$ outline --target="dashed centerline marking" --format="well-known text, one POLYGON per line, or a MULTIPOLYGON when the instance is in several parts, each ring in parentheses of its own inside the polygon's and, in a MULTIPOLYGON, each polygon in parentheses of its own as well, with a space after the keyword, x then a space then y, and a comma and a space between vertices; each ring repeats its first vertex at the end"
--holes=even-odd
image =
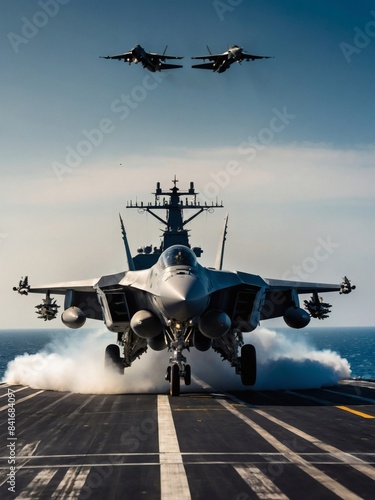
POLYGON ((16 500, 19 499, 42 498, 40 496, 44 489, 48 484, 57 472, 57 469, 51 469, 47 468, 39 472, 29 484, 28 486, 28 490, 20 493, 22 494, 17 495, 16 500))
POLYGON ((260 469, 254 466, 234 466, 235 470, 250 487, 260 500, 287 500, 290 498, 281 492, 281 491, 269 478, 262 473, 260 469))
POLYGON ((336 406, 336 408, 349 412, 362 417, 364 418, 371 419, 375 418, 375 416, 355 410, 345 406, 336 406))
POLYGON ((174 424, 172 413, 167 395, 158 395, 157 401, 158 417, 159 446, 160 460, 160 470, 161 500, 179 499, 180 500, 191 500, 191 496, 186 474, 174 424))

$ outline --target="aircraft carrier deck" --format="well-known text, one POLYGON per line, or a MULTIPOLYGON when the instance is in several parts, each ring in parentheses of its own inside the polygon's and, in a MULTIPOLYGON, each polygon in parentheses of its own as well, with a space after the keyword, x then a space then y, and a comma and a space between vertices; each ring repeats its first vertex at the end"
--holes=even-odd
POLYGON ((374 498, 375 484, 375 382, 347 380, 334 387, 311 390, 220 393, 200 381, 202 389, 171 398, 165 394, 88 395, 33 389, 29 387, 1 385, 0 420, 1 435, 0 498, 8 498, 151 499, 231 499, 236 500, 259 499, 345 499, 374 498), (17 472, 11 469, 14 458, 17 472), (10 418, 13 414, 15 409, 15 422, 10 418))

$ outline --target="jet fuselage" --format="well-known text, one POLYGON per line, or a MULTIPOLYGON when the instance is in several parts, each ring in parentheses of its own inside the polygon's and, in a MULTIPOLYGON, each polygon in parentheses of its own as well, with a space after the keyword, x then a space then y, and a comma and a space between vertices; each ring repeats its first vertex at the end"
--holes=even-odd
MULTIPOLYGON (((174 245, 163 252, 158 261, 151 269, 144 271, 146 283, 139 283, 143 288, 145 285, 149 293, 149 308, 159 317, 162 322, 168 322, 168 320, 172 320, 180 322, 185 322, 201 315, 207 307, 210 296, 207 276, 203 267, 198 264, 195 254, 188 248, 181 245, 174 245)), ((132 286, 137 287, 136 282, 132 286)))

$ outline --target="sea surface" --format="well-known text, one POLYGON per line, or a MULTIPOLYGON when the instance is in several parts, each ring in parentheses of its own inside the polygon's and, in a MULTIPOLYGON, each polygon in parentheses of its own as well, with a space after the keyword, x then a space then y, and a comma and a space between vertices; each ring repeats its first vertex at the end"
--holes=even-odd
MULTIPOLYGON (((311 346, 317 350, 329 350, 338 354, 349 362, 351 370, 351 377, 356 379, 375 380, 375 327, 335 327, 321 328, 306 328, 298 331, 286 328, 275 328, 276 332, 288 337, 291 341, 304 339, 311 346)), ((33 355, 41 352, 52 351, 56 348, 56 341, 63 339, 68 339, 72 332, 65 330, 0 330, 0 380, 2 380, 9 362, 13 360, 18 356, 26 354, 33 355)), ((79 332, 74 331, 74 335, 86 335, 91 331, 87 329, 79 332)), ((102 363, 102 359, 98 359, 98 363, 102 363)), ((114 338, 109 342, 114 342, 114 338)))

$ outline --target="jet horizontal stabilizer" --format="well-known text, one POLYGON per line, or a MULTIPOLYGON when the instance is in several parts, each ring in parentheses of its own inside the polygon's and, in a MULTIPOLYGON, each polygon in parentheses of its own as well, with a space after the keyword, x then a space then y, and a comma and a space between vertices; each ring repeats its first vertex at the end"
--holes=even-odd
POLYGON ((213 63, 202 63, 204 64, 192 65, 192 68, 205 69, 211 70, 215 68, 214 67, 213 63))
POLYGON ((182 65, 178 65, 172 64, 161 63, 160 66, 160 68, 161 70, 170 69, 182 68, 183 67, 182 65))

